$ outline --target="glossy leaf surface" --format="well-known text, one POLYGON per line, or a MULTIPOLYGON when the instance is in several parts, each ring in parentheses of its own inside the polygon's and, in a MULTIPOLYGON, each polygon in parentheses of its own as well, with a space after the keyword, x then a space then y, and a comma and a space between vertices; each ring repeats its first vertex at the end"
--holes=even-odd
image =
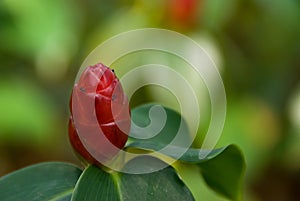
POLYGON ((24 168, 0 178, 0 195, 1 201, 25 201, 23 200, 38 201, 46 200, 65 201, 70 200, 73 191, 76 183, 82 171, 77 167, 70 164, 58 162, 48 162, 31 166, 24 168))
MULTIPOLYGON (((181 119, 180 114, 177 113, 168 108, 164 108, 167 113, 167 117, 173 121, 168 120, 164 126, 164 127, 157 137, 147 139, 147 140, 134 139, 127 145, 127 149, 138 149, 151 151, 159 153, 161 158, 164 158, 163 155, 179 160, 180 162, 197 164, 200 168, 201 173, 207 185, 212 189, 223 196, 232 200, 240 200, 245 169, 246 168, 244 156, 240 150, 235 144, 212 150, 207 150, 191 148, 187 148, 180 146, 176 146, 166 143, 175 137, 176 133, 174 129, 178 123, 178 119, 181 119)), ((136 122, 141 126, 147 126, 146 121, 149 119, 148 114, 152 104, 148 104, 137 107, 132 112, 133 121, 136 117, 136 122)), ((185 128, 186 136, 190 136, 188 129, 185 128)), ((175 167, 176 164, 171 164, 175 167)), ((132 132, 136 132, 134 129, 132 132)))
MULTIPOLYGON (((96 166, 89 166, 84 172, 80 178, 74 192, 72 199, 72 201, 93 200, 98 201, 136 201, 145 200, 149 201, 166 200, 171 200, 192 201, 194 199, 190 191, 180 179, 174 169, 170 166, 158 171, 146 174, 132 174, 112 172, 107 172, 96 166)), ((161 160, 150 157, 139 157, 132 160, 144 160, 152 164, 154 162, 163 163, 161 160)), ((136 167, 135 163, 130 162, 123 168, 150 168, 147 164, 140 167, 136 167)))

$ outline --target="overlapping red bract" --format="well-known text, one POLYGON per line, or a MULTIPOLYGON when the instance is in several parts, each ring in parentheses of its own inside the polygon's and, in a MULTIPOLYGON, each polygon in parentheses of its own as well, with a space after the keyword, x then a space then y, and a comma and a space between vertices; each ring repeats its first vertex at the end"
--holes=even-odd
POLYGON ((118 151, 124 147, 127 140, 130 129, 130 112, 128 100, 117 77, 111 69, 100 63, 93 66, 87 67, 81 76, 78 82, 74 86, 70 102, 70 108, 71 114, 69 122, 69 138, 73 147, 84 159, 90 163, 99 165, 111 159, 116 155, 118 151))

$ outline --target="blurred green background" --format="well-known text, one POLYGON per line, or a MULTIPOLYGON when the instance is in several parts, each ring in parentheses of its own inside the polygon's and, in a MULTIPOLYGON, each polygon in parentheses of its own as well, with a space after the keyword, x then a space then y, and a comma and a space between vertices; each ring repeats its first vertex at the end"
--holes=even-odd
MULTIPOLYGON (((291 201, 300 200, 300 22, 300 2, 295 0, 246 0, 118 0, 102 1, 88 0, 43 1, 37 0, 1 0, 0 5, 0 176, 30 164, 45 161, 56 160, 67 161, 79 164, 70 147, 67 136, 68 102, 72 87, 78 70, 85 57, 99 44, 113 35, 132 29, 150 27, 166 28, 188 35, 203 46, 212 57, 220 69, 227 95, 227 117, 224 130, 218 146, 234 143, 238 144, 245 154, 247 165, 244 200, 259 201, 291 201)), ((224 200, 210 191, 202 191, 203 200, 224 200)), ((135 105, 143 101, 136 100, 135 105)))

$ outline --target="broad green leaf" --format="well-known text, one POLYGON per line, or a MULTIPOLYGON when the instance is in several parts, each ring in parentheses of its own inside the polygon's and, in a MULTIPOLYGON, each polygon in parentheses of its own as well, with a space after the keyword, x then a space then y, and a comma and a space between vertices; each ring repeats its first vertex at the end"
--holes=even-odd
POLYGON ((82 171, 77 167, 70 164, 58 162, 47 162, 27 167, 12 173, 0 178, 0 201, 22 201, 26 200, 35 201, 42 201, 46 200, 59 201, 65 201, 70 200, 70 198, 76 183, 82 171))
POLYGON ((88 166, 88 167, 83 173, 77 183, 71 200, 74 201, 85 201, 83 200, 90 201, 90 200, 97 201, 121 201, 119 192, 118 194, 118 189, 116 184, 113 179, 112 175, 99 168, 95 166, 88 166))
MULTIPOLYGON (((80 178, 76 186, 72 199, 72 201, 94 200, 95 201, 138 201, 143 200, 147 201, 168 200, 172 200, 189 201, 194 199, 190 191, 180 179, 174 169, 170 166, 159 171, 146 174, 132 174, 117 172, 107 172, 95 166, 89 166, 84 172, 80 178)), ((127 163, 124 168, 152 168, 146 163, 138 163, 143 165, 136 167, 136 160, 145 160, 151 163, 154 162, 163 163, 161 160, 150 157, 147 158, 143 157, 138 157, 127 163)))
POLYGON ((233 145, 213 150, 207 154, 207 150, 195 149, 189 149, 185 150, 181 147, 170 146, 166 149, 161 149, 166 146, 162 144, 142 141, 143 142, 138 141, 132 143, 127 146, 128 149, 132 147, 147 150, 157 151, 160 153, 176 159, 182 162, 186 162, 200 165, 202 176, 203 176, 208 186, 217 192, 226 197, 232 200, 240 200, 243 180, 245 168, 245 161, 243 156, 241 152, 237 146, 233 145), (203 153, 207 155, 203 158, 199 156, 203 153), (183 155, 180 154, 186 151, 183 155))
POLYGON ((136 108, 131 111, 132 115, 131 114, 132 120, 138 127, 132 126, 130 133, 131 141, 135 141, 137 140, 147 142, 151 141, 156 143, 169 144, 171 143, 178 146, 190 145, 191 139, 187 125, 183 118, 175 111, 166 107, 156 104, 150 103, 152 104, 145 104, 136 108), (185 135, 177 136, 180 127, 180 133, 185 135), (176 142, 171 140, 177 137, 176 142))
MULTIPOLYGON (((189 190, 183 182, 179 178, 172 166, 167 167, 158 171, 146 174, 120 174, 121 188, 123 196, 123 201, 136 201, 145 200, 150 201, 165 200, 192 201, 194 200, 193 196, 189 190)), ((134 160, 143 160, 144 166, 138 168, 150 168, 151 164, 159 162, 160 160, 150 157, 144 157, 146 156, 133 159, 134 160)), ((130 166, 131 162, 129 162, 124 168, 131 168, 130 166)), ((137 163, 133 163, 134 167, 137 163)))
POLYGON ((212 189, 228 198, 232 200, 241 200, 241 194, 244 174, 246 165, 245 166, 245 161, 243 156, 240 150, 237 146, 231 145, 224 149, 221 153, 214 158, 203 163, 200 163, 201 172, 206 182, 212 189))
MULTIPOLYGON (((163 108, 167 111, 168 117, 173 121, 167 121, 165 125, 166 129, 164 128, 158 136, 146 140, 136 139, 127 144, 126 149, 130 150, 135 149, 139 149, 158 152, 161 155, 156 155, 160 158, 167 161, 167 158, 164 158, 164 155, 178 160, 185 163, 189 163, 198 164, 201 170, 202 176, 209 187, 220 194, 232 200, 240 200, 245 167, 245 161, 243 155, 237 146, 232 145, 212 150, 206 150, 191 148, 181 146, 171 145, 168 142, 174 138, 177 131, 175 128, 181 118, 179 114, 167 108, 163 108)), ((133 120, 140 126, 147 126, 149 123, 148 111, 152 104, 143 105, 133 110, 132 115, 133 120)), ((187 136, 190 136, 188 129, 186 129, 187 136)), ((136 132, 133 128, 132 133, 136 132)), ((151 130, 146 130, 147 132, 151 132, 151 130)), ((177 164, 173 164, 175 168, 177 164)))

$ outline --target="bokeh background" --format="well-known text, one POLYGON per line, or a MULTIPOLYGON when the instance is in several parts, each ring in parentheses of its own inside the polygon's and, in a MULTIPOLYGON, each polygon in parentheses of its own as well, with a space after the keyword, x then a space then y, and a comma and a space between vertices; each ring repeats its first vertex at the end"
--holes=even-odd
MULTIPOLYGON (((63 1, 55 0, 50 1, 30 0, 0 0, 0 176, 25 166, 44 161, 65 161, 80 164, 72 152, 67 136, 68 104, 70 93, 78 70, 85 57, 97 46, 106 39, 121 32, 138 28, 154 27, 170 29, 185 34, 201 44, 213 58, 220 70, 227 93, 227 117, 223 134, 217 146, 234 143, 239 145, 245 154, 247 165, 244 193, 244 200, 255 201, 291 201, 300 200, 300 2, 296 0, 226 0, 99 0, 67 0, 63 1)), ((207 190, 202 190, 203 200, 226 200, 207 190)))

